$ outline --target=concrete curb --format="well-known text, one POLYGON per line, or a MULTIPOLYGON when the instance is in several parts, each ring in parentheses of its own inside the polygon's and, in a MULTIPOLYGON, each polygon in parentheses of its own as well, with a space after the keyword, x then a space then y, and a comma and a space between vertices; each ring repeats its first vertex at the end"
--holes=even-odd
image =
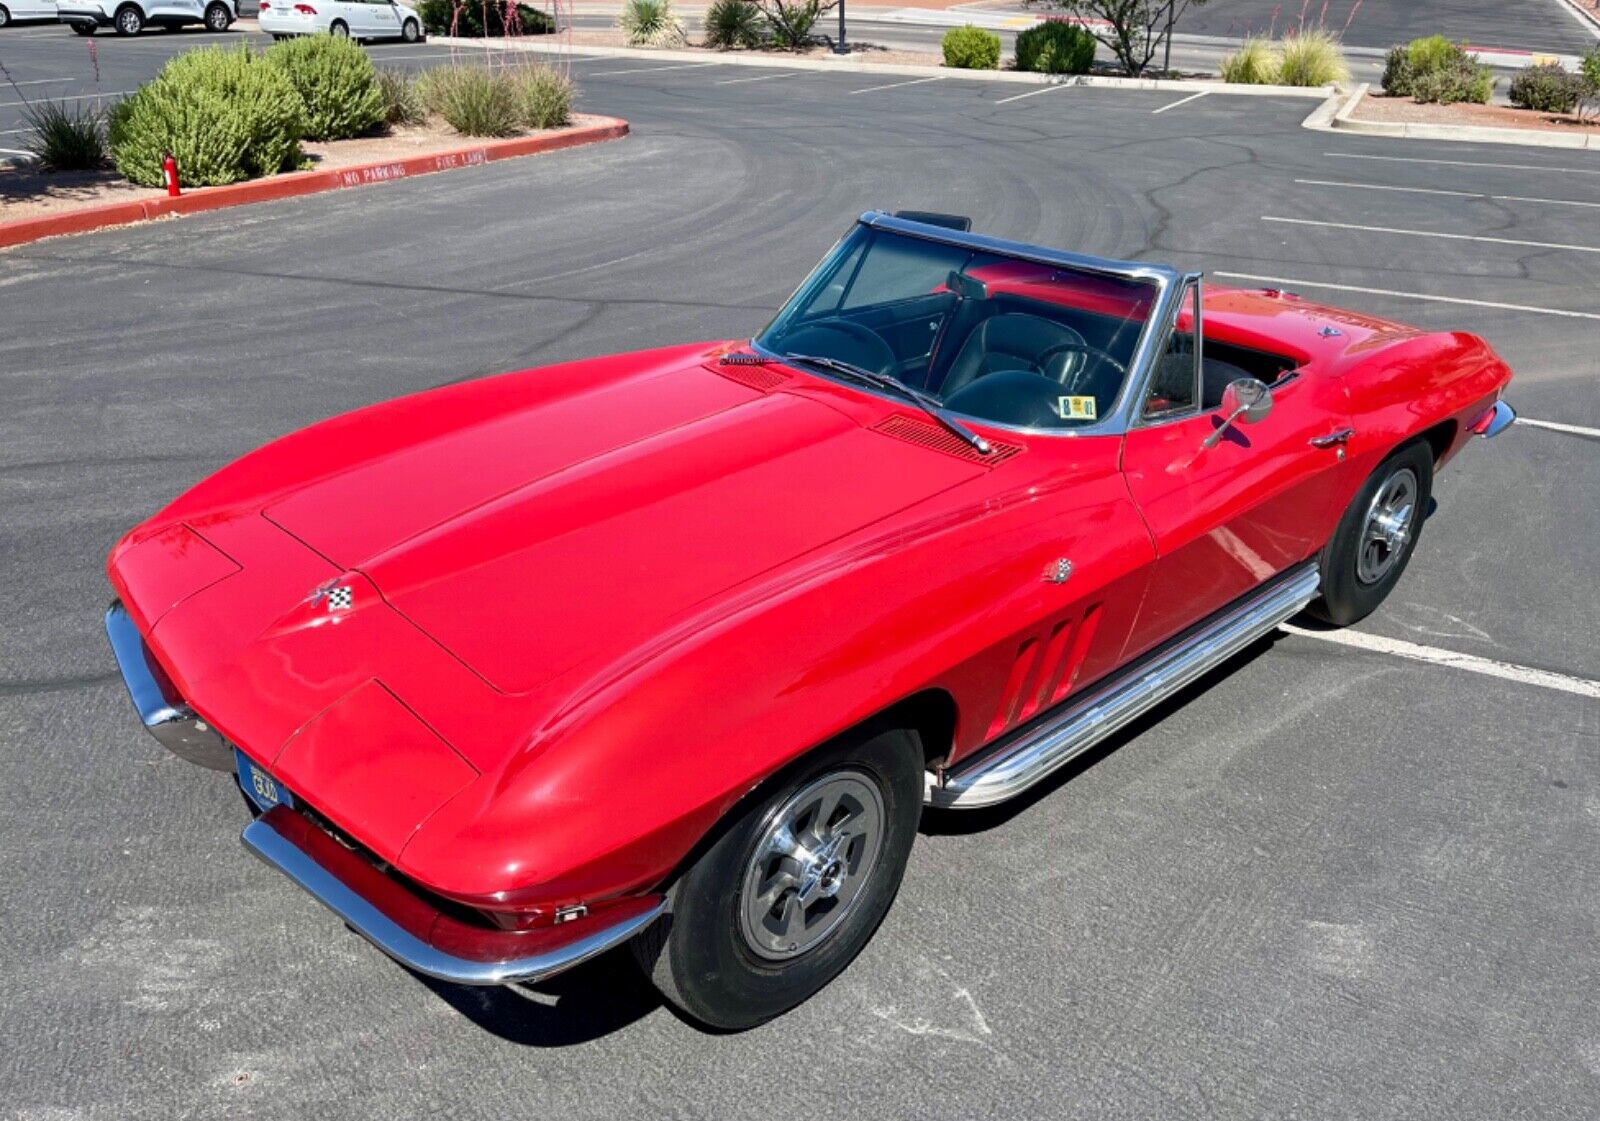
POLYGON ((629 123, 619 118, 595 117, 595 123, 568 128, 543 135, 495 141, 400 160, 286 174, 219 187, 199 188, 178 197, 159 196, 130 202, 109 204, 0 223, 0 249, 55 236, 79 233, 171 215, 188 214, 406 178, 621 138, 629 133, 629 123))
POLYGON ((1572 134, 1535 130, 1397 122, 1379 122, 1354 119, 1353 114, 1370 87, 1364 83, 1345 98, 1336 111, 1329 111, 1329 107, 1338 104, 1340 99, 1335 97, 1301 122, 1307 128, 1397 139, 1446 141, 1531 147, 1589 150, 1600 151, 1600 133, 1572 134))
MULTIPOLYGON (((651 61, 663 63, 693 63, 783 69, 946 78, 1037 85, 1055 84, 1086 87, 1232 95, 1327 98, 1334 87, 1301 87, 1233 84, 1210 80, 1139 79, 1088 75, 1050 75, 1028 72, 992 70, 966 70, 946 67, 865 62, 848 57, 835 61, 833 56, 810 59, 738 51, 720 52, 545 44, 531 39, 492 40, 493 46, 485 47, 485 40, 430 36, 429 44, 491 52, 508 50, 547 56, 557 60, 563 57, 615 58, 620 61, 651 61)), ((582 72, 574 75, 582 81, 582 72)))

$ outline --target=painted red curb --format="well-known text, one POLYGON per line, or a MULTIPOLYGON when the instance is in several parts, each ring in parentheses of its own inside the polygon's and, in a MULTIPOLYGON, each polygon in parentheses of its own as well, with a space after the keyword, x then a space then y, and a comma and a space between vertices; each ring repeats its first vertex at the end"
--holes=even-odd
POLYGON ((616 118, 598 118, 600 123, 578 126, 542 135, 487 143, 393 161, 350 166, 336 169, 289 173, 232 185, 199 189, 175 198, 161 196, 0 223, 0 249, 48 237, 79 233, 176 214, 186 214, 395 180, 621 138, 629 133, 628 121, 616 118))

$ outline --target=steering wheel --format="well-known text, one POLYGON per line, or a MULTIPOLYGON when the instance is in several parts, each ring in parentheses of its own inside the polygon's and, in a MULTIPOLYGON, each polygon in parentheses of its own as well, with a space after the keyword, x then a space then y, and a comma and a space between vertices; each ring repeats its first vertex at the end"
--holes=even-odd
POLYGON ((1084 374, 1091 369, 1098 369, 1098 363, 1109 363, 1125 379, 1128 375, 1127 367, 1107 351, 1083 342, 1065 342, 1052 347, 1041 354, 1037 361, 1041 370, 1048 370, 1049 361, 1057 355, 1066 354, 1084 355, 1084 360, 1075 366, 1071 361, 1065 363, 1055 377, 1064 387, 1078 389, 1084 374), (1091 367, 1088 359, 1093 359, 1097 365, 1091 367))
POLYGON ((865 326, 843 318, 834 318, 805 324, 786 334, 782 340, 783 348, 798 353, 812 353, 840 359, 879 373, 892 374, 898 363, 895 353, 880 335, 865 326), (818 336, 815 342, 805 342, 809 335, 818 336), (846 342, 841 346, 840 335, 846 342))

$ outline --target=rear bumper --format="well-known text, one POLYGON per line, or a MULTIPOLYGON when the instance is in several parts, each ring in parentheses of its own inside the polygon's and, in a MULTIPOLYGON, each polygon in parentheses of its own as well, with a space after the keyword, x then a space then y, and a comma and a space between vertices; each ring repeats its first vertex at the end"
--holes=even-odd
POLYGON ((481 927, 459 920, 345 847, 305 816, 279 805, 248 825, 240 838, 248 849, 302 887, 383 952, 414 971, 458 985, 494 985, 545 978, 564 971, 636 936, 662 914, 666 904, 659 895, 629 899, 568 923, 518 932, 481 927))
POLYGON ((1516 413, 1505 401, 1499 401, 1470 425, 1470 429, 1474 434, 1487 438, 1497 436, 1511 426, 1516 421, 1516 413))
POLYGON ((113 601, 105 618, 107 635, 124 681, 139 717, 148 731, 171 752, 191 762, 216 770, 231 771, 235 768, 232 751, 226 740, 185 702, 159 665, 120 601, 113 601))

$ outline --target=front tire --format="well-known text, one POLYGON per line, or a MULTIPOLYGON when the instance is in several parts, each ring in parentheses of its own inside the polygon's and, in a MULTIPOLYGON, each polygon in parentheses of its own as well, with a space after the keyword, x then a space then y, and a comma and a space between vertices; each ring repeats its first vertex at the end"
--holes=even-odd
POLYGON ((1316 617, 1335 626, 1349 626, 1374 612, 1397 584, 1414 554, 1431 494, 1433 459, 1430 447, 1421 441, 1407 444, 1386 458, 1368 479, 1345 512, 1334 535, 1322 555, 1321 594, 1308 610, 1316 617))
POLYGON ((402 40, 408 44, 415 44, 422 40, 420 25, 415 19, 407 19, 402 26, 402 40))
POLYGON ((133 36, 139 34, 143 29, 145 20, 139 9, 130 5, 119 10, 116 14, 114 23, 117 34, 123 36, 133 36))
POLYGON ((205 11, 204 23, 208 30, 219 33, 227 31, 233 18, 224 4, 212 4, 205 11))
POLYGON ((8 9, 1 5, 0 6, 0 27, 3 27, 10 22, 10 15, 8 9))
POLYGON ((880 729, 815 752, 743 811, 668 891, 669 914, 633 943, 636 957, 663 995, 689 1017, 719 1029, 742 1031, 801 1004, 842 972, 870 939, 895 898, 919 822, 923 795, 923 752, 916 734, 902 729, 880 729))

